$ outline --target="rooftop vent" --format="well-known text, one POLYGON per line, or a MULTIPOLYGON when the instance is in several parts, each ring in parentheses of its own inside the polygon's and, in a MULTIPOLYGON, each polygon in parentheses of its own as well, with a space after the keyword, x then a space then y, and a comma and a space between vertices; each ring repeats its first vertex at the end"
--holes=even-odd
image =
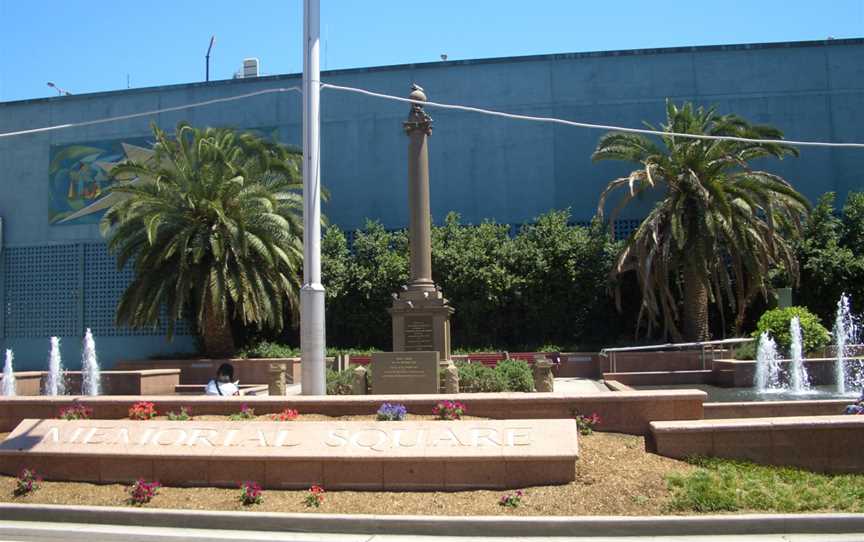
POLYGON ((243 60, 242 78, 259 77, 259 58, 247 58, 243 60))

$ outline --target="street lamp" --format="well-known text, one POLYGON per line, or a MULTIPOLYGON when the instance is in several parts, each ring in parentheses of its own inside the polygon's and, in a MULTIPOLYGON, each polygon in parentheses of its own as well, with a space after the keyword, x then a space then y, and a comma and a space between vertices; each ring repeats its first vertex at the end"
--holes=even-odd
POLYGON ((59 96, 64 96, 62 95, 71 96, 71 92, 65 90, 61 88, 54 83, 50 81, 48 83, 47 81, 47 86, 57 90, 59 96))

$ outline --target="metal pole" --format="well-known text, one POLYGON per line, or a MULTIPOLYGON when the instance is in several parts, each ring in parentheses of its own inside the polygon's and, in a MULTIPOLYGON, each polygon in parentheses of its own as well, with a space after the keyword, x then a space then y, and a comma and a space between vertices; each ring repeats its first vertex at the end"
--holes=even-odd
POLYGON ((209 63, 211 50, 214 44, 215 40, 215 35, 211 36, 211 40, 210 40, 207 52, 205 56, 206 62, 205 61, 206 68, 205 77, 205 81, 209 82, 209 63))
POLYGON ((326 391, 325 370, 325 292, 321 280, 320 243, 321 234, 320 227, 320 114, 319 107, 320 85, 320 0, 304 0, 304 59, 303 82, 303 199, 304 221, 304 283, 300 292, 301 312, 301 393, 305 395, 324 395, 326 391))

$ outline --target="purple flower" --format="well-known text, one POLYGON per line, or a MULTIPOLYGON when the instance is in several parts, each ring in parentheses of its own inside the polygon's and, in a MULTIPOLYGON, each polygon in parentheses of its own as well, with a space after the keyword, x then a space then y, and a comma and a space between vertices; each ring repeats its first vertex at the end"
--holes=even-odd
POLYGON ((383 403, 377 412, 377 419, 380 421, 403 421, 407 414, 407 408, 403 405, 399 404, 383 403))

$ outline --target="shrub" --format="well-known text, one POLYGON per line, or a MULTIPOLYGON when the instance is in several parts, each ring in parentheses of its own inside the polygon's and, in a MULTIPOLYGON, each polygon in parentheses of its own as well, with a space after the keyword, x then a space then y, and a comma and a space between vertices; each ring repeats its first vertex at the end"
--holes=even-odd
POLYGON ((447 400, 439 402, 437 404, 433 409, 433 414, 442 420, 460 420, 467 409, 461 402, 447 400))
POLYGON ((157 493, 161 485, 157 482, 147 482, 143 479, 139 479, 128 489, 129 495, 128 502, 133 505, 137 505, 139 506, 150 502, 157 493))
POLYGON ((296 420, 299 415, 298 411, 295 409, 286 408, 286 409, 279 413, 272 414, 270 417, 271 420, 276 421, 292 421, 296 420))
POLYGON ((506 382, 506 387, 507 391, 522 392, 530 392, 534 391, 534 382, 531 368, 526 361, 508 359, 498 363, 494 370, 502 376, 506 382))
POLYGON ((518 489, 516 492, 508 494, 502 495, 498 502, 499 506, 511 508, 516 508, 521 505, 522 497, 524 496, 524 492, 518 489))
POLYGON ((762 315, 752 336, 756 339, 764 332, 769 332, 779 347, 788 351, 791 343, 790 330, 790 322, 796 315, 799 319, 801 328, 804 352, 809 353, 825 346, 830 343, 830 335, 828 331, 821 323, 818 317, 803 307, 789 307, 785 308, 768 310, 762 315))
POLYGON ((231 414, 228 419, 231 421, 237 421, 250 420, 255 418, 255 414, 254 409, 245 404, 243 404, 240 411, 236 413, 231 414))
POLYGON ((353 368, 349 368, 342 371, 336 371, 328 369, 326 372, 326 387, 327 395, 352 395, 353 375, 353 368))
POLYGON ((128 417, 132 420, 140 420, 138 421, 151 420, 157 416, 157 412, 154 403, 141 401, 134 404, 128 411, 128 417))
POLYGON ((253 481, 246 481, 240 484, 241 493, 240 494, 239 499, 243 505, 247 506, 263 502, 263 492, 261 486, 257 483, 253 481))
POLYGON ((317 508, 320 507, 324 500, 325 490, 321 487, 317 485, 310 486, 309 492, 306 496, 304 500, 307 507, 313 507, 317 508))
POLYGON ((244 349, 238 353, 239 357, 246 358, 287 358, 300 356, 300 351, 296 348, 276 342, 262 341, 244 349))
POLYGON ((185 421, 192 420, 191 410, 184 406, 181 406, 179 413, 171 411, 166 413, 168 420, 173 421, 185 421))
POLYGON ((594 413, 586 416, 578 413, 576 413, 575 418, 577 425, 581 435, 589 435, 593 433, 594 427, 600 423, 600 418, 598 414, 594 413))
POLYGON ((750 342, 740 344, 740 345, 734 348, 733 355, 734 359, 739 360, 752 360, 756 359, 756 354, 758 343, 758 339, 750 342))
POLYGON ((400 421, 404 420, 407 414, 407 408, 403 405, 399 404, 383 403, 377 412, 377 420, 382 421, 400 421))
POLYGON ((35 491, 41 486, 42 478, 32 469, 25 468, 21 471, 16 479, 16 486, 14 490, 14 496, 21 496, 29 494, 35 491))
POLYGON ((459 376, 460 391, 466 393, 493 392, 507 391, 507 382, 502 374, 480 363, 462 362, 456 362, 459 376))
POLYGON ((75 403, 67 407, 60 409, 59 418, 65 420, 86 420, 91 418, 93 412, 92 409, 77 403, 75 403))

